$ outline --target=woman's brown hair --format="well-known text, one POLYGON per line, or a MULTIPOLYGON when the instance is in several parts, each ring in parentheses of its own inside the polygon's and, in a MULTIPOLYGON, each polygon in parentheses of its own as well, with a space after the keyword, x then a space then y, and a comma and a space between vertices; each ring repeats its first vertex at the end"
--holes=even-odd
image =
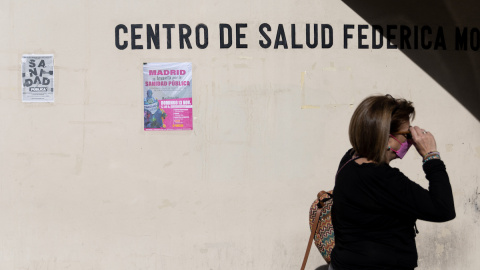
POLYGON ((413 103, 404 99, 396 99, 389 95, 383 96, 370 96, 363 100, 356 109, 351 119, 349 129, 349 138, 355 152, 359 156, 364 157, 379 164, 386 163, 386 154, 389 135, 399 131, 400 126, 404 123, 414 119, 415 113, 413 103))

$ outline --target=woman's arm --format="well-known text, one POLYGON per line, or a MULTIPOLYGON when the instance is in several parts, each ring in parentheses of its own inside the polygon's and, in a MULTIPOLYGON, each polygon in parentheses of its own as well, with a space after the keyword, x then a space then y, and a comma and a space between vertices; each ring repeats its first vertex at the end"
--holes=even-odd
POLYGON ((410 218, 418 219, 435 222, 443 222, 451 220, 456 216, 455 212, 454 201, 451 187, 444 163, 439 158, 425 162, 423 168, 429 181, 429 189, 425 189, 416 183, 412 181, 397 169, 391 168, 387 176, 383 181, 381 191, 377 193, 379 202, 385 208, 392 213, 410 218))

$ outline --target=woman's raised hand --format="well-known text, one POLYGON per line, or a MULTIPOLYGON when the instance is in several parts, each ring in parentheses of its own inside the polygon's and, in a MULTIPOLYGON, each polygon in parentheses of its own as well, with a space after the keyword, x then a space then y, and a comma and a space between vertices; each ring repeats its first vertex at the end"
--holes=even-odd
POLYGON ((423 157, 429 153, 431 152, 435 152, 437 151, 436 142, 434 136, 429 132, 417 126, 413 126, 415 127, 410 127, 410 132, 411 132, 414 143, 414 145, 419 154, 423 157))

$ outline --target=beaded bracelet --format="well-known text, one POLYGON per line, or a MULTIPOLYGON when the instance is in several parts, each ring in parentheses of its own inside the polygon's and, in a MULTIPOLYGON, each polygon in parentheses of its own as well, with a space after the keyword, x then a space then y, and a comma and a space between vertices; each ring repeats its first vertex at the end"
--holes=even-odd
POLYGON ((424 165, 427 161, 434 159, 441 159, 440 156, 441 155, 436 154, 434 155, 433 155, 426 157, 423 161, 424 165))
POLYGON ((434 154, 440 155, 440 153, 436 151, 431 151, 433 152, 429 152, 423 157, 426 158, 426 157, 431 155, 434 154))
POLYGON ((426 160, 428 157, 436 155, 440 155, 440 153, 435 151, 431 151, 433 152, 430 152, 423 156, 423 160, 426 160))
POLYGON ((431 153, 433 154, 428 154, 423 157, 423 161, 424 160, 432 156, 439 155, 439 153, 431 153))

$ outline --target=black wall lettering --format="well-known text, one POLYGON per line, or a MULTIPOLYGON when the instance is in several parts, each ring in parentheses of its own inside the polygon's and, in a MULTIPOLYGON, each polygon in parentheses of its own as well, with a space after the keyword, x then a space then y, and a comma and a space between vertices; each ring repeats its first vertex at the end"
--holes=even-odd
POLYGON ((307 47, 312 48, 312 49, 317 47, 318 43, 318 24, 314 24, 314 31, 313 37, 314 41, 312 45, 311 41, 310 24, 306 24, 306 43, 307 47))
POLYGON ((156 49, 160 49, 160 43, 159 28, 159 24, 155 24, 155 30, 153 29, 151 24, 147 24, 147 49, 151 49, 152 47, 152 41, 156 49))
POLYGON ((344 49, 347 49, 348 47, 348 40, 349 38, 353 38, 353 35, 349 34, 348 35, 348 30, 350 29, 354 29, 355 26, 350 24, 345 24, 344 27, 344 49))
MULTIPOLYGON (((348 50, 349 42, 356 42, 359 49, 381 49, 386 42, 386 49, 417 50, 447 50, 447 41, 455 42, 455 51, 465 51, 469 50, 476 51, 480 50, 480 27, 456 27, 454 32, 448 28, 444 32, 444 26, 399 24, 377 25, 361 24, 343 24, 343 48, 348 50)), ((206 49, 209 44, 209 30, 207 24, 199 23, 193 28, 187 24, 128 24, 119 24, 115 26, 115 47, 119 50, 124 50, 129 47, 133 50, 152 49, 160 49, 160 38, 166 38, 167 49, 172 49, 172 38, 176 33, 171 32, 178 26, 178 49, 192 49, 192 42, 198 49, 206 49)), ((278 25, 274 40, 271 24, 263 23, 258 28, 260 36, 258 41, 261 48, 277 48, 289 49, 288 42, 290 40, 292 49, 302 49, 306 47, 311 49, 318 48, 321 40, 321 48, 331 48, 333 44, 333 27, 329 24, 306 23, 305 34, 305 40, 303 40, 303 33, 297 35, 297 24, 291 23, 290 37, 287 38, 283 23, 278 25)), ((236 49, 244 49, 248 48, 247 30, 248 24, 244 23, 229 24, 219 23, 220 49, 232 48, 234 44, 236 49)), ((29 68, 46 67, 44 62, 39 63, 32 59, 29 63, 29 68)), ((38 72, 35 68, 30 72, 38 72)), ((453 43, 448 45, 453 47, 453 43)))
POLYGON ((419 47, 419 41, 418 26, 414 26, 414 49, 418 49, 419 47))
POLYGON ((395 25, 387 25, 386 35, 387 39, 387 49, 396 49, 397 47, 398 46, 394 44, 390 41, 394 39, 395 39, 395 35, 392 32, 392 31, 397 29, 397 26, 395 25))
POLYGON ((472 28, 472 30, 470 32, 470 48, 475 51, 479 51, 478 50, 480 46, 480 31, 477 29, 479 28, 472 28))
POLYGON ((429 35, 430 34, 433 32, 429 26, 423 26, 421 30, 421 37, 422 41, 421 44, 423 49, 430 49, 432 45, 432 42, 430 41, 427 42, 426 39, 427 35, 426 34, 427 31, 429 35))
POLYGON ((42 59, 39 64, 38 67, 46 67, 45 61, 42 59))
POLYGON ((279 44, 284 46, 284 49, 288 49, 288 47, 284 30, 283 25, 284 24, 279 24, 277 29, 277 33, 274 46, 274 49, 278 49, 279 44))
POLYGON ((444 34, 443 29, 443 27, 439 27, 437 33, 434 48, 434 50, 438 50, 439 47, 442 47, 444 51, 445 49, 446 51, 446 46, 444 34))
POLYGON ((404 48, 411 49, 410 39, 411 35, 411 31, 409 27, 404 25, 401 25, 400 28, 400 49, 406 49, 404 48))
POLYGON ((229 48, 232 46, 232 28, 230 25, 226 24, 221 24, 219 25, 220 35, 220 49, 229 48), (228 39, 226 43, 225 42, 225 36, 224 31, 227 30, 227 35, 228 39))
POLYGON ((322 48, 331 48, 333 44, 333 29, 331 25, 327 24, 323 24, 321 25, 322 41, 322 48), (329 33, 329 37, 328 39, 329 43, 326 42, 326 32, 327 28, 329 33))
POLYGON ((184 49, 184 44, 186 43, 188 49, 192 49, 192 47, 189 38, 192 32, 190 26, 186 24, 179 24, 179 39, 180 49, 184 49), (186 32, 184 31, 185 29, 186 31, 186 32))
POLYGON ((470 45, 472 50, 477 51, 479 50, 480 44, 480 32, 478 28, 472 28, 471 32, 470 33, 470 45))
POLYGON ((248 48, 248 46, 247 44, 243 44, 241 43, 241 39, 244 39, 246 35, 240 32, 242 28, 247 28, 247 24, 246 23, 244 24, 236 24, 236 48, 248 48))
POLYGON ((163 28, 167 29, 167 49, 171 49, 172 45, 171 47, 171 29, 176 27, 175 26, 174 24, 163 24, 162 27, 163 28))
POLYGON ((140 39, 141 37, 140 33, 138 36, 136 33, 136 29, 142 29, 143 27, 143 25, 141 24, 131 24, 131 42, 132 42, 131 46, 132 50, 141 49, 143 49, 143 45, 136 45, 136 40, 140 39))
POLYGON ((201 49, 203 49, 207 48, 208 44, 208 27, 204 24, 198 24, 195 29, 196 41, 196 46, 201 49), (201 28, 203 31, 203 43, 201 43, 200 38, 200 32, 201 28))
POLYGON ((261 35, 262 35, 265 40, 266 41, 260 40, 259 39, 259 43, 262 48, 269 48, 271 45, 271 40, 268 35, 267 35, 263 29, 265 28, 267 31, 271 31, 271 29, 270 25, 266 23, 262 23, 259 27, 259 31, 261 35))
POLYGON ((361 49, 367 49, 370 47, 367 45, 363 44, 363 42, 361 42, 367 38, 367 35, 363 34, 362 32, 364 29, 368 29, 370 27, 367 25, 358 25, 358 48, 361 49))
POLYGON ((128 47, 128 43, 129 42, 125 41, 121 44, 120 43, 120 39, 119 34, 120 36, 120 30, 123 30, 124 33, 128 33, 128 30, 126 26, 122 24, 120 24, 115 27, 115 45, 119 50, 123 50, 127 48, 128 47))
POLYGON ((372 25, 372 49, 379 49, 383 47, 383 28, 379 25, 372 25), (377 41, 377 33, 378 35, 378 44, 377 41))
POLYGON ((301 44, 296 44, 296 33, 295 24, 291 24, 291 32, 292 48, 295 49, 299 49, 303 48, 303 45, 301 44))
POLYGON ((468 45, 470 45, 470 49, 474 51, 478 51, 480 48, 480 30, 477 28, 472 28, 470 31, 470 36, 469 35, 468 27, 464 27, 463 29, 456 27, 455 34, 455 50, 463 50, 465 51, 469 49, 468 45), (470 42, 469 43, 469 38, 470 38, 470 42))
POLYGON ((456 29, 455 34, 456 32, 455 39, 455 49, 458 50, 467 50, 468 36, 468 28, 465 27, 461 33, 460 34, 460 30, 457 26, 456 29))

